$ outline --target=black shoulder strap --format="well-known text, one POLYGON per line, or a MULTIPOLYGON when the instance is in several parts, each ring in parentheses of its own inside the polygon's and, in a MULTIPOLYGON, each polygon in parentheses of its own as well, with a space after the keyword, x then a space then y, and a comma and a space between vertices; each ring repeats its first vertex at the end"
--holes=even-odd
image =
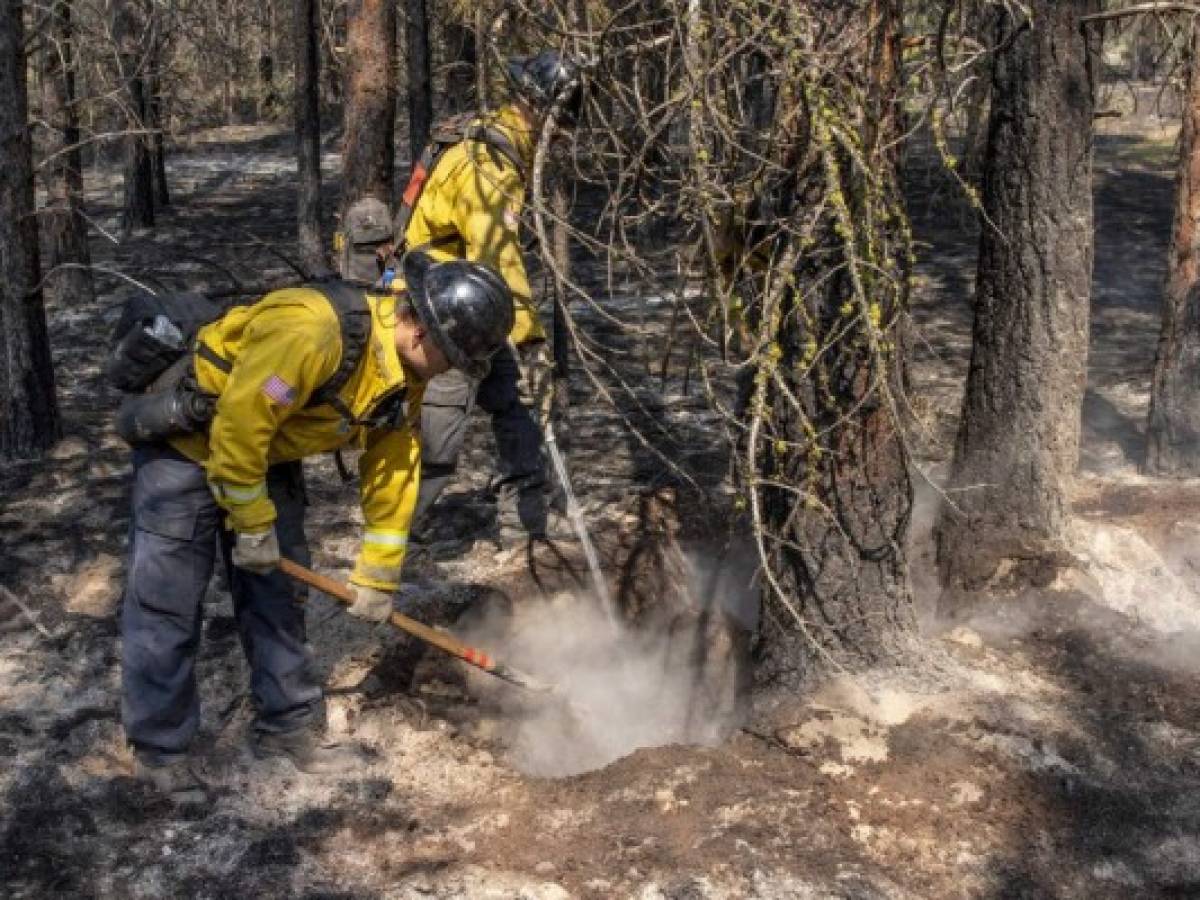
POLYGON ((513 142, 500 130, 491 126, 475 123, 467 130, 466 139, 482 143, 490 150, 494 151, 511 163, 523 179, 527 178, 526 168, 521 156, 513 142))
POLYGON ((342 356, 337 370, 310 396, 305 408, 328 404, 334 407, 349 425, 357 424, 351 412, 338 395, 362 360, 371 332, 371 314, 363 290, 349 283, 338 280, 328 280, 309 285, 323 294, 337 315, 342 339, 342 356))
POLYGON ((472 141, 480 143, 501 155, 516 168, 523 178, 527 176, 525 163, 515 145, 501 129, 482 120, 476 114, 464 114, 445 120, 434 127, 431 139, 431 143, 446 147, 465 141, 472 141))

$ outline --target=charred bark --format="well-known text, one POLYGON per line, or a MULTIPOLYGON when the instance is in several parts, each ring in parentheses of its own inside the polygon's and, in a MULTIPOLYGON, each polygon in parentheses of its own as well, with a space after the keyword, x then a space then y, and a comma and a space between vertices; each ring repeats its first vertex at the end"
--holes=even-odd
POLYGON ((443 26, 446 46, 451 62, 446 71, 445 94, 450 113, 460 113, 474 108, 477 59, 475 35, 473 28, 465 25, 455 19, 447 18, 443 26))
POLYGON ((1007 572, 1014 583, 1040 579, 1059 562, 1069 509, 1068 491, 1078 461, 1081 407, 1085 386, 1093 231, 1091 174, 1093 97, 1091 65, 1095 49, 1079 26, 1079 18, 1100 8, 1098 0, 1040 1, 1030 4, 1031 20, 1011 12, 996 24, 988 148, 983 177, 983 209, 986 219, 980 240, 972 355, 950 481, 952 503, 944 506, 936 529, 939 569, 946 587, 977 590, 1007 572))
MULTIPOLYGON (((893 337, 907 300, 907 281, 899 257, 895 220, 877 214, 881 204, 899 209, 898 161, 891 146, 902 125, 898 111, 900 2, 876 0, 865 7, 874 27, 870 58, 861 59, 863 80, 872 88, 858 138, 870 175, 841 151, 813 137, 821 126, 808 122, 810 148, 794 171, 796 180, 786 207, 769 211, 779 221, 823 206, 825 196, 843 200, 842 213, 820 212, 793 273, 793 286, 773 332, 779 363, 760 368, 751 400, 749 444, 769 574, 759 678, 773 680, 832 658, 853 666, 900 655, 909 647, 915 623, 904 548, 913 503, 907 457, 890 397, 900 377, 902 344, 893 337), (870 229, 854 225, 874 221, 870 229)), ((863 7, 843 15, 862 16, 863 7)))
POLYGON ((1175 211, 1163 305, 1163 318, 1152 385, 1145 464, 1146 473, 1163 476, 1192 477, 1200 475, 1200 257, 1200 142, 1196 139, 1200 130, 1200 28, 1193 26, 1192 44, 1182 122, 1175 211))
POLYGON ((293 114, 297 149, 297 212, 298 246, 302 264, 312 277, 329 272, 324 243, 321 236, 320 203, 321 182, 320 159, 319 58, 319 0, 295 0, 293 44, 295 59, 295 80, 293 114))
POLYGON ((166 152, 160 86, 157 77, 152 81, 152 91, 150 105, 150 123, 153 130, 152 141, 152 160, 153 194, 155 204, 161 208, 169 207, 171 202, 168 180, 166 174, 165 156, 166 152))
POLYGON ((165 166, 165 128, 163 110, 164 105, 162 84, 165 50, 165 35, 162 34, 160 21, 156 21, 151 60, 151 72, 148 80, 149 96, 148 108, 150 129, 152 129, 151 144, 153 191, 154 204, 161 208, 170 207, 170 195, 165 166))
POLYGON ((391 207, 394 173, 394 143, 396 92, 394 75, 396 63, 396 11, 394 0, 353 0, 348 11, 347 95, 344 164, 343 212, 359 199, 371 196, 391 207))
POLYGON ((35 215, 31 142, 28 121, 23 3, 0 2, 0 460, 37 456, 50 446, 60 434, 51 357, 41 290, 37 225, 35 215))
POLYGON ((127 121, 124 142, 124 193, 121 229, 126 235, 136 227, 149 228, 155 225, 152 157, 147 136, 150 116, 147 83, 147 60, 144 22, 133 5, 136 0, 116 0, 113 10, 113 31, 118 50, 118 60, 127 121))
POLYGON ((427 12, 427 0, 406 0, 407 74, 410 159, 414 166, 429 139, 433 117, 433 105, 429 22, 427 12))
POLYGON ((343 51, 345 47, 347 26, 346 5, 337 3, 325 8, 326 17, 322 20, 320 0, 317 0, 317 24, 315 33, 318 44, 318 83, 324 78, 324 88, 319 88, 328 105, 339 106, 343 100, 343 51))
POLYGON ((56 0, 49 10, 46 44, 42 51, 41 96, 42 114, 49 131, 44 179, 48 203, 42 214, 42 223, 49 252, 45 290, 47 303, 64 302, 76 305, 89 303, 95 296, 87 234, 87 224, 82 214, 83 202, 82 159, 78 115, 75 104, 76 50, 71 0, 56 0))
MULTIPOLYGON (((960 155, 961 160, 960 173, 970 183, 978 185, 981 179, 984 160, 987 153, 988 109, 991 86, 990 72, 985 64, 979 64, 969 73, 973 79, 965 95, 965 120, 960 155)), ((988 4, 970 4, 966 9, 963 30, 965 34, 985 44, 995 16, 1001 14, 998 9, 988 4)))

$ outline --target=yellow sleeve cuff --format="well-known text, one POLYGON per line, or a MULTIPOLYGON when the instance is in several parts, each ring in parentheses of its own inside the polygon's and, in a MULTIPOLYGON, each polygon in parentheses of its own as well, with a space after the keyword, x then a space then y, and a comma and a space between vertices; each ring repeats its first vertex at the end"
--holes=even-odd
POLYGON ((367 563, 360 554, 350 579, 351 583, 384 591, 396 591, 400 588, 401 567, 378 566, 367 563))
POLYGON ((364 531, 361 550, 351 580, 354 583, 383 590, 394 590, 399 587, 401 572, 407 549, 408 534, 407 530, 368 527, 364 531))
POLYGON ((227 482, 211 481, 209 486, 218 504, 228 513, 227 524, 237 532, 263 531, 276 520, 276 509, 268 495, 265 481, 250 485, 235 485, 227 482))

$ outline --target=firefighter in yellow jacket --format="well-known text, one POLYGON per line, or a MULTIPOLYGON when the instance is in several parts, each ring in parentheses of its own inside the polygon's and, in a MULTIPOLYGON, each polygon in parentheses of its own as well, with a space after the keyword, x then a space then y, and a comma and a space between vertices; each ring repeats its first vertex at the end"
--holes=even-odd
MULTIPOLYGON (((581 110, 582 90, 578 67, 554 51, 546 51, 508 65, 516 98, 496 113, 465 124, 461 138, 441 152, 418 163, 397 217, 397 238, 404 248, 428 248, 434 259, 468 259, 493 266, 506 281, 514 296, 515 314, 510 342, 524 354, 542 354, 546 336, 535 309, 521 253, 519 227, 527 175, 533 160, 536 137, 550 114, 560 129, 573 127, 581 110)), ((491 415, 500 473, 496 485, 501 542, 546 537, 547 517, 541 429, 520 397, 518 359, 506 347, 493 357, 490 369, 483 379, 470 379, 455 371, 432 380, 425 394, 421 425, 423 462, 422 481, 415 520, 419 524, 452 475, 465 437, 469 414, 475 403, 491 415)))
MULTIPOLYGON (((184 359, 186 375, 168 391, 143 396, 147 410, 157 403, 207 398, 212 417, 189 434, 154 433, 135 424, 133 507, 129 573, 123 608, 123 723, 142 777, 178 801, 201 800, 204 792, 186 757, 200 721, 194 667, 201 630, 201 604, 219 550, 225 558, 257 714, 252 745, 257 756, 285 756, 305 772, 341 771, 362 761, 357 751, 319 741, 323 712, 322 692, 306 642, 297 590, 277 568, 281 555, 308 563, 303 527, 304 492, 299 460, 356 442, 364 448, 359 464, 365 530, 351 579, 357 598, 350 612, 377 623, 387 619, 400 577, 418 487, 420 454, 413 421, 424 382, 454 366, 478 377, 512 328, 512 298, 504 282, 489 268, 467 262, 437 263, 415 252, 404 259, 405 293, 387 295, 320 285, 272 292, 251 306, 236 307, 199 332, 194 352, 184 359)), ((377 275, 372 246, 368 264, 377 275)), ((385 206, 382 222, 391 231, 385 206)))

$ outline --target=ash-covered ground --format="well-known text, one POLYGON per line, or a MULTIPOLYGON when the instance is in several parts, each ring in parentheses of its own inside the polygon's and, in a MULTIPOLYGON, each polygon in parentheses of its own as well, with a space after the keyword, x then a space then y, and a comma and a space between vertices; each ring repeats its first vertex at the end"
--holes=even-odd
MULTIPOLYGON (((0 895, 13 896, 672 898, 1184 897, 1200 894, 1200 571, 1199 483, 1158 482, 1136 475, 1157 327, 1157 306, 1172 198, 1171 145, 1112 133, 1098 140, 1096 282, 1092 353, 1074 542, 1078 565, 1045 589, 1005 598, 956 623, 937 621, 929 538, 937 482, 949 456, 969 345, 975 235, 969 212, 939 186, 914 206, 923 257, 913 311, 920 511, 910 553, 926 637, 924 656, 907 667, 827 680, 807 693, 743 698, 736 632, 712 624, 753 620, 751 570, 737 547, 723 548, 721 433, 680 360, 663 383, 638 346, 581 312, 582 325, 612 345, 644 408, 609 409, 585 378, 574 379, 568 434, 575 482, 628 618, 653 627, 615 626, 590 597, 578 552, 499 553, 486 494, 490 437, 481 418, 428 552, 413 560, 403 597, 413 615, 456 625, 464 636, 560 684, 570 702, 554 708, 526 700, 396 636, 348 619, 323 597, 310 600, 310 639, 328 676, 330 729, 375 749, 371 763, 352 778, 299 777, 287 764, 254 762, 246 751, 247 677, 224 589, 213 583, 199 667, 205 720, 197 755, 218 793, 210 808, 177 810, 134 783, 119 724, 119 604, 126 542, 128 455, 108 425, 116 399, 97 372, 120 290, 105 280, 98 303, 49 310, 67 435, 47 460, 0 468, 0 895), (684 489, 664 495, 664 467, 622 424, 649 411, 671 426, 661 448, 707 479, 708 506, 684 489), (670 616, 644 614, 670 603, 670 616)), ((289 275, 263 243, 290 244, 293 170, 287 136, 263 129, 222 129, 177 150, 169 171, 177 203, 156 229, 118 245, 96 237, 95 261, 161 287, 222 285, 222 266, 251 281, 289 275)), ((310 535, 319 569, 344 573, 357 543, 355 493, 324 460, 310 466, 310 535)), ((101 227, 113 231, 118 184, 112 171, 88 171, 89 199, 101 227)), ((664 320, 666 305, 629 298, 624 312, 664 320)))

